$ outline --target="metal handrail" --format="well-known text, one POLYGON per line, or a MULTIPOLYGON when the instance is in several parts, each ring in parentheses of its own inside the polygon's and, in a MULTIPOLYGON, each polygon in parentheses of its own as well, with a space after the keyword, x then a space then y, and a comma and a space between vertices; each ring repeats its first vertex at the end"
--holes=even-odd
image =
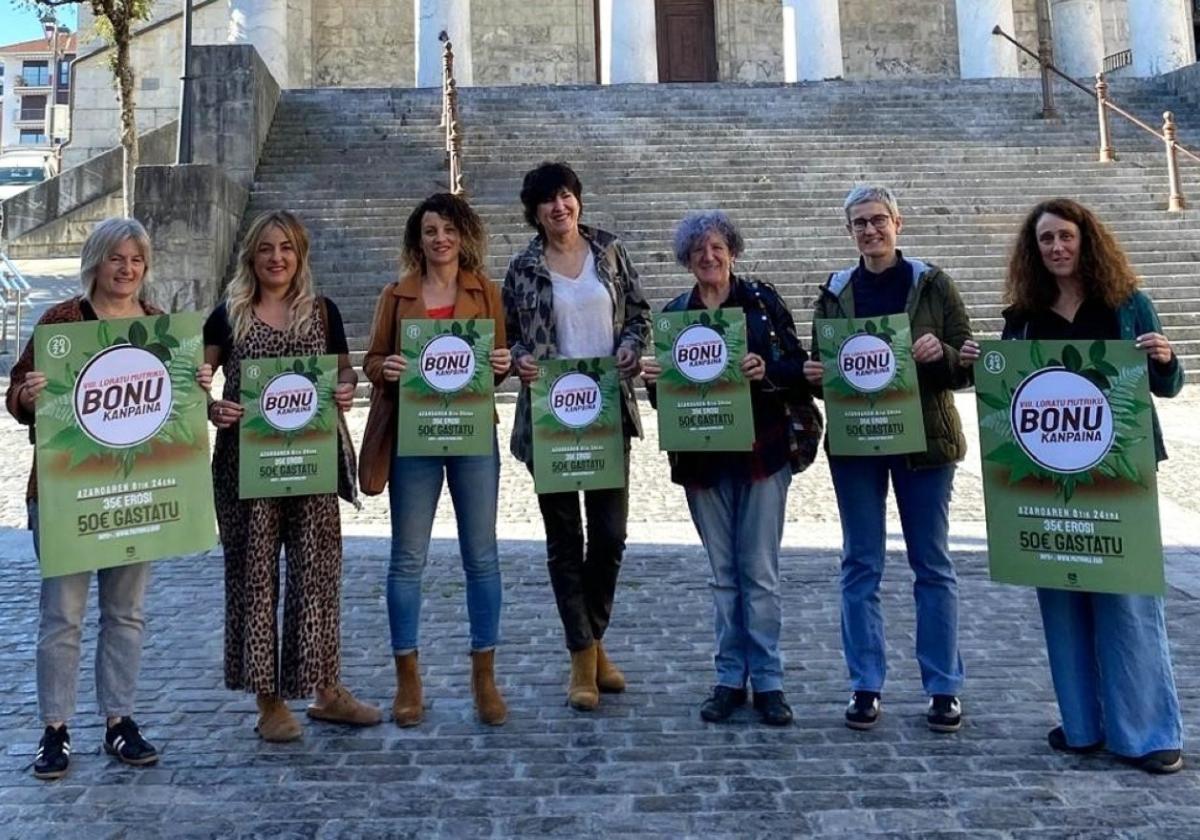
POLYGON ((0 252, 0 312, 2 312, 2 327, 0 327, 0 354, 15 352, 19 349, 21 327, 22 305, 31 288, 16 267, 3 252, 0 252), (15 324, 12 339, 12 350, 9 349, 9 325, 10 307, 13 311, 15 324))
POLYGON ((1129 48, 1109 55, 1103 59, 1102 68, 1102 72, 1107 74, 1132 64, 1132 52, 1129 48))
POLYGON ((443 78, 442 125, 445 129, 445 148, 448 162, 450 191, 455 195, 461 195, 465 192, 463 186, 462 159, 462 136, 458 102, 457 85, 453 71, 454 56, 451 41, 445 40, 443 50, 443 78))
MULTIPOLYGON (((1158 130, 1114 103, 1108 97, 1108 85, 1103 73, 1096 74, 1095 90, 1091 89, 1055 66, 1047 57, 1029 49, 997 25, 993 30, 993 34, 1003 38, 1037 61, 1044 75, 1051 73, 1066 81, 1097 101, 1100 139, 1099 162, 1110 162, 1115 160, 1115 151, 1112 147, 1108 124, 1108 112, 1112 111, 1163 142, 1166 150, 1168 168, 1169 190, 1168 210, 1173 212, 1186 208, 1178 172, 1177 151, 1200 163, 1200 157, 1177 141, 1177 128, 1173 112, 1164 111, 1162 131, 1158 130)), ((1043 113, 1053 112, 1053 106, 1048 103, 1043 113)))

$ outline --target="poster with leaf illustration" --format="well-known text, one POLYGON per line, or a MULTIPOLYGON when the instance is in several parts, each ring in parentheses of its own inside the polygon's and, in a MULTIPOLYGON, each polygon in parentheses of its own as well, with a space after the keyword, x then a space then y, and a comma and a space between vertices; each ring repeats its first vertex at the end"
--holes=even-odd
POLYGON ((239 426, 239 497, 243 499, 335 493, 337 489, 337 409, 333 399, 338 373, 338 357, 334 355, 242 359, 240 373, 240 400, 245 410, 239 426))
POLYGON ((188 313, 137 318, 40 325, 34 329, 34 367, 48 378, 36 407, 36 445, 41 571, 45 578, 192 553, 211 548, 216 542, 206 414, 207 396, 194 380, 203 354, 202 315, 188 313))
POLYGON ((901 454, 924 451, 927 447, 919 391, 916 365, 912 357, 912 337, 907 313, 900 313, 873 318, 841 319, 818 319, 815 326, 820 358, 824 363, 823 391, 826 408, 829 452, 834 455, 860 456, 901 454))
POLYGON ((494 345, 494 322, 490 319, 406 319, 402 321, 400 352, 407 362, 399 384, 397 449, 400 456, 439 455, 443 456, 488 455, 494 451, 494 377, 489 358, 494 345))
POLYGON ((660 450, 667 451, 751 451, 755 436, 749 383, 739 367, 747 346, 745 316, 743 310, 718 308, 712 311, 700 310, 660 313, 655 319, 654 341, 656 357, 663 370, 657 382, 657 407, 660 450))
POLYGON ((625 457, 619 377, 613 357, 539 361, 539 375, 531 387, 535 491, 544 493, 620 488, 625 485, 625 457))
POLYGON ((1156 465, 1146 356, 1129 341, 1082 341, 984 341, 975 374, 991 578, 1005 583, 1097 592, 1163 595, 1165 587, 1156 483, 1156 465))

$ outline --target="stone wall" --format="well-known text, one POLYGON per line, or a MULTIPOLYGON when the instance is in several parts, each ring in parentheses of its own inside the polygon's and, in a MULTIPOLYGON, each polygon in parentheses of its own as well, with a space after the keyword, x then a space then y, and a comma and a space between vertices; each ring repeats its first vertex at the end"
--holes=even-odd
POLYGON ((907 76, 957 77, 959 73, 956 0, 895 0, 885 3, 874 0, 839 0, 846 77, 852 79, 868 79, 907 76))
POLYGON ((594 6, 591 0, 471 0, 472 60, 475 85, 556 84, 596 83, 594 6))
MULTIPOLYGON (((1015 33, 1010 33, 1021 43, 1036 53, 1038 49, 1038 38, 1036 0, 1013 0, 1014 23, 1015 33)), ((1023 53, 1019 53, 1019 67, 1022 76, 1038 76, 1040 72, 1037 61, 1023 53)), ((1011 47, 1014 51, 1017 47, 1011 47)))
POLYGON ((412 0, 385 2, 378 0, 312 0, 312 27, 317 36, 313 42, 312 84, 316 87, 412 87, 415 76, 415 50, 412 0))
POLYGON ((778 0, 715 0, 716 43, 720 81, 773 82, 784 82, 782 3, 778 0))
POLYGON ((1128 0, 1104 0, 1102 10, 1105 56, 1130 48, 1129 13, 1128 0))

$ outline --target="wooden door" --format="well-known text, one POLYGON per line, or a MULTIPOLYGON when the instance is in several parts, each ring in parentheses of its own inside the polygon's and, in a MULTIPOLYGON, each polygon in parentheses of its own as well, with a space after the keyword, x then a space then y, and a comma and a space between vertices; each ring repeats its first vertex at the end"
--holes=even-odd
POLYGON ((709 82, 717 80, 717 65, 713 0, 656 0, 656 23, 659 82, 709 82))

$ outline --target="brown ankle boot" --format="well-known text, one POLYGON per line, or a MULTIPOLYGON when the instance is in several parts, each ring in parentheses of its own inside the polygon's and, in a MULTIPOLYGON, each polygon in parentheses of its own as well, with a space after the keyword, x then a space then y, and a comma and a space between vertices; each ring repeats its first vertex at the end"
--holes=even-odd
POLYGON ((626 689, 626 680, 622 672, 608 658, 601 641, 597 640, 595 644, 597 659, 597 686, 599 691, 607 693, 620 693, 626 689))
POLYGON ((259 694, 256 699, 260 714, 255 729, 256 733, 265 741, 279 743, 297 740, 302 736, 301 726, 283 699, 277 696, 259 694))
POLYGON ((414 726, 420 723, 423 717, 423 698, 417 650, 407 654, 394 656, 397 681, 397 691, 392 707, 393 719, 398 726, 405 727, 414 726))
POLYGON ((583 650, 571 652, 571 669, 568 693, 568 703, 571 707, 581 711, 590 711, 595 709, 599 702, 599 693, 597 684, 596 647, 594 645, 583 650))
POLYGON ((504 723, 507 717, 507 709, 504 699, 495 682, 494 669, 495 649, 485 651, 471 652, 472 667, 471 678, 471 688, 479 720, 486 725, 498 726, 504 723))

